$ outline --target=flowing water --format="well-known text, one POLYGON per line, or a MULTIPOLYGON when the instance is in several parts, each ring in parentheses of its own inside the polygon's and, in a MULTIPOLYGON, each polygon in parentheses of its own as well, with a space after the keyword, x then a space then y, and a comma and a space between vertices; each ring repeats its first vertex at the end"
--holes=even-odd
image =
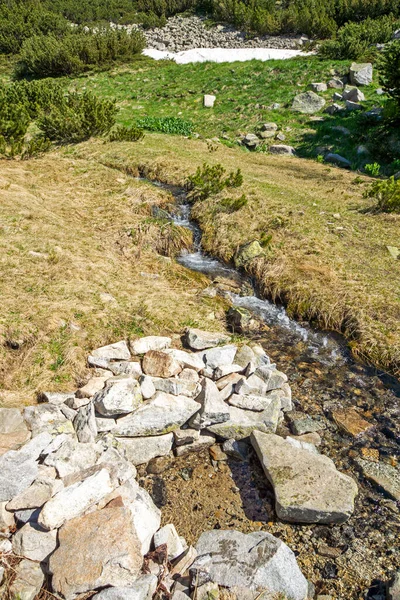
MULTIPOLYGON (((160 459, 154 470, 140 469, 141 481, 162 509, 163 523, 173 522, 180 534, 185 536, 189 543, 194 543, 206 528, 234 528, 246 532, 263 529, 283 539, 295 552, 303 572, 314 584, 319 594, 331 594, 335 600, 384 600, 383 583, 394 569, 400 568, 400 505, 384 492, 365 480, 357 464, 358 457, 369 457, 391 465, 399 464, 400 452, 399 402, 400 384, 377 369, 357 362, 353 359, 344 340, 335 334, 314 329, 308 323, 300 323, 290 318, 283 308, 257 296, 224 291, 233 305, 248 309, 265 325, 251 336, 264 347, 271 358, 289 377, 295 410, 307 413, 323 425, 321 451, 333 459, 338 469, 351 475, 360 487, 354 514, 344 525, 328 526, 286 524, 277 520, 274 509, 274 495, 251 449, 248 462, 212 461, 208 452, 179 459, 160 459), (348 409, 354 407, 375 426, 364 435, 353 438, 340 432, 331 417, 332 410, 339 408, 348 409), (322 552, 328 546, 330 550, 322 552)), ((174 194, 177 210, 171 217, 172 222, 192 230, 194 241, 192 251, 180 254, 178 262, 188 268, 203 273, 213 281, 221 277, 233 281, 245 290, 254 288, 251 281, 232 267, 203 253, 201 246, 201 231, 190 218, 190 206, 186 203, 184 190, 176 187, 156 184, 174 194)), ((290 432, 286 424, 281 424, 279 433, 284 436, 290 432)))

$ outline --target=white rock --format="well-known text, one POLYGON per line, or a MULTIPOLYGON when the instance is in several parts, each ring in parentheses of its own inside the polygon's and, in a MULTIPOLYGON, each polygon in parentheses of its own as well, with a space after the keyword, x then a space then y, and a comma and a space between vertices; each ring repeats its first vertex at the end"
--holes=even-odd
POLYGON ((178 377, 183 380, 187 381, 198 382, 199 380, 199 376, 196 370, 195 370, 191 368, 184 368, 181 372, 178 377))
POLYGON ((0 538, 0 554, 7 554, 12 552, 12 544, 8 539, 4 539, 0 538))
POLYGON ((91 354, 92 357, 107 360, 130 360, 130 353, 126 342, 127 341, 123 340, 118 342, 98 348, 92 351, 91 354))
POLYGON ((63 414, 58 406, 51 404, 40 404, 33 406, 29 406, 24 409, 24 418, 28 426, 31 430, 34 436, 43 431, 47 431, 50 433, 60 433, 64 431, 64 426, 70 426, 68 430, 73 431, 72 423, 69 423, 63 414))
POLYGON ((201 404, 201 409, 190 421, 190 427, 197 429, 202 429, 216 423, 221 423, 229 420, 230 416, 229 407, 223 400, 221 400, 219 391, 215 383, 211 380, 205 377, 201 383, 201 393, 196 397, 196 401, 201 404))
POLYGON ((208 94, 206 94, 203 99, 204 107, 209 108, 213 108, 216 100, 216 96, 208 94))
POLYGON ((186 368, 194 369, 196 371, 200 371, 204 368, 205 364, 203 358, 203 353, 190 353, 182 350, 174 349, 169 349, 164 351, 171 356, 180 363, 186 368))
POLYGON ((7 505, 7 509, 16 511, 24 509, 37 508, 43 506, 52 496, 60 491, 63 487, 62 481, 39 476, 33 483, 31 486, 13 498, 7 505))
POLYGON ((267 409, 271 403, 272 399, 265 396, 249 395, 245 395, 233 394, 229 399, 229 404, 238 408, 249 410, 257 412, 261 412, 267 409))
POLYGON ((163 544, 167 544, 168 558, 171 561, 177 558, 184 552, 184 548, 174 525, 170 523, 166 525, 157 531, 154 536, 154 547, 156 548, 163 544))
POLYGON ((153 378, 149 376, 145 375, 144 375, 139 379, 141 391, 144 400, 147 400, 151 398, 155 395, 156 391, 156 389, 153 382, 153 378))
POLYGON ((4 536, 7 537, 9 536, 10 530, 12 528, 15 526, 15 522, 13 513, 8 511, 6 508, 7 502, 0 502, 0 538, 4 536))
POLYGON ((142 406, 130 415, 123 417, 118 420, 117 426, 113 433, 118 436, 130 437, 160 435, 173 431, 182 425, 196 412, 201 408, 200 404, 189 398, 182 396, 175 396, 161 392, 157 392, 155 397, 142 406))
POLYGON ((155 336, 148 336, 130 342, 131 351, 133 355, 139 355, 144 354, 152 350, 163 350, 167 348, 171 345, 171 338, 167 337, 155 336))
POLYGON ((90 398, 98 392, 103 389, 105 383, 108 378, 106 377, 93 377, 82 387, 77 390, 76 395, 79 398, 90 398))
POLYGON ((115 416, 130 413, 140 405, 142 401, 142 395, 140 390, 140 386, 137 380, 128 376, 118 376, 109 379, 104 389, 97 393, 93 399, 93 403, 96 410, 101 416, 115 416))
POLYGON ((60 478, 62 478, 87 468, 95 464, 99 454, 99 449, 95 444, 89 443, 82 444, 73 439, 67 439, 57 451, 50 454, 44 460, 45 465, 55 467, 60 478))
POLYGON ((261 412, 255 412, 238 408, 231 406, 229 407, 230 417, 228 421, 210 426, 208 429, 215 434, 225 439, 231 439, 240 440, 247 437, 255 430, 271 433, 275 432, 279 421, 280 413, 280 403, 279 399, 274 399, 266 410, 261 412))
POLYGON ((160 391, 178 396, 179 395, 183 395, 189 397, 194 397, 198 395, 200 391, 200 386, 198 383, 187 381, 177 378, 163 378, 153 377, 152 381, 156 391, 160 391))
POLYGON ((188 429, 179 429, 174 431, 173 433, 176 446, 180 446, 192 443, 199 439, 200 434, 199 430, 187 428, 188 429))
POLYGON ((143 373, 140 362, 136 362, 118 361, 110 363, 109 368, 114 375, 124 375, 122 374, 128 375, 138 380, 143 373))
POLYGON ((232 345, 228 345, 226 346, 222 346, 206 350, 203 354, 205 364, 213 369, 217 368, 224 365, 232 365, 235 355, 237 351, 237 347, 232 345))
POLYGON ((49 556, 55 549, 57 545, 57 530, 47 531, 43 531, 38 525, 27 523, 13 536, 13 552, 18 556, 20 556, 30 560, 39 562, 46 561, 49 556))
POLYGON ((65 488, 48 501, 44 506, 39 516, 38 524, 46 530, 50 530, 58 528, 67 521, 73 518, 81 515, 92 506, 99 502, 103 497, 112 492, 113 488, 111 484, 110 475, 106 469, 101 469, 100 471, 82 481, 65 488))
POLYGON ((98 433, 107 432, 111 431, 115 428, 117 424, 116 420, 110 417, 96 417, 96 424, 98 433))
POLYGON ((73 398, 75 396, 74 392, 42 392, 40 395, 40 401, 45 402, 59 406, 63 404, 68 400, 73 398))
POLYGON ((192 328, 188 328, 185 332, 184 341, 187 346, 193 350, 205 350, 209 348, 214 347, 229 341, 230 336, 222 333, 214 332, 208 332, 198 329, 192 328))
POLYGON ((148 575, 143 575, 136 580, 131 587, 112 587, 104 589, 93 597, 93 600, 152 600, 155 591, 158 583, 158 578, 154 575, 150 574, 148 575))
POLYGON ((185 456, 192 453, 198 453, 203 451, 211 446, 215 444, 216 440, 215 436, 211 432, 206 434, 200 434, 198 439, 192 443, 179 446, 176 447, 174 451, 176 456, 179 457, 185 456))
POLYGON ((118 438, 119 448, 123 448, 125 455, 128 461, 135 465, 145 464, 153 458, 166 455, 171 451, 173 440, 173 433, 170 433, 158 436, 131 438, 118 438))
POLYGON ((137 473, 135 466, 133 464, 123 457, 123 449, 121 446, 121 452, 117 449, 113 447, 109 447, 98 459, 97 464, 103 464, 111 470, 112 469, 114 475, 118 480, 119 485, 121 485, 130 479, 136 477, 137 473))
POLYGON ((288 380, 287 376, 283 373, 274 368, 267 366, 263 366, 256 369, 255 375, 262 379, 266 384, 266 392, 281 388, 288 380))
POLYGON ((214 380, 218 380, 230 374, 235 373, 239 373, 243 371, 243 367, 239 365, 235 364, 230 364, 232 365, 224 365, 220 367, 217 367, 214 372, 214 380))

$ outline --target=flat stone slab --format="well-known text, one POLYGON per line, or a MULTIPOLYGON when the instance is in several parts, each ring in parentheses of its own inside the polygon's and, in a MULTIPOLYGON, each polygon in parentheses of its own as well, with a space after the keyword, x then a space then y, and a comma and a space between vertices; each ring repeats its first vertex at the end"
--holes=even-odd
POLYGON ((168 337, 156 336, 148 336, 130 342, 130 347, 133 355, 139 355, 144 354, 150 351, 156 351, 163 350, 167 348, 171 345, 172 340, 168 337))
POLYGON ((365 477, 369 480, 385 490, 391 497, 400 502, 400 471, 399 467, 394 467, 388 464, 381 462, 375 462, 362 459, 357 459, 356 461, 360 467, 365 477))
POLYGON ((268 433, 275 433, 278 424, 280 413, 280 399, 274 398, 267 409, 261 412, 256 412, 248 410, 244 410, 233 406, 229 406, 229 412, 230 416, 229 420, 224 422, 213 425, 207 428, 211 432, 225 439, 231 439, 240 440, 250 436, 251 433, 256 430, 268 433))
POLYGON ((278 517, 285 521, 303 523, 341 523, 347 520, 354 511, 354 500, 358 490, 357 486, 353 479, 339 472, 330 458, 319 454, 311 444, 300 443, 290 438, 283 439, 279 436, 255 431, 250 438, 267 477, 274 489, 276 502, 275 506, 278 517))
POLYGON ((108 585, 115 586, 129 586, 135 582, 141 570, 143 558, 141 554, 140 543, 131 520, 129 510, 124 507, 108 508, 90 513, 82 517, 70 520, 59 530, 59 546, 49 559, 49 570, 52 575, 52 587, 55 592, 61 594, 68 600, 79 594, 108 585))
POLYGON ((123 340, 118 342, 101 347, 96 349, 91 352, 91 356, 97 359, 114 360, 130 360, 130 352, 127 344, 125 340, 123 340))
POLYGON ((135 465, 145 464, 153 458, 167 455, 171 450, 173 442, 173 432, 164 435, 144 437, 130 438, 118 438, 119 448, 123 449, 126 459, 135 465))
POLYGON ((93 600, 152 600, 154 592, 156 591, 158 580, 156 576, 151 574, 147 575, 143 575, 137 579, 133 585, 129 587, 115 587, 104 589, 93 597, 93 600))
POLYGON ((201 405, 193 400, 184 396, 175 396, 162 392, 158 392, 154 398, 143 405, 133 413, 118 420, 117 425, 113 432, 115 436, 134 437, 160 435, 168 433, 177 429, 187 421, 194 414, 201 408, 201 405))
POLYGON ((209 349, 205 351, 203 355, 203 359, 206 365, 212 369, 215 369, 219 367, 232 364, 234 360, 235 355, 237 351, 237 346, 231 345, 227 345, 209 349))
POLYGON ((349 409, 337 410, 332 412, 332 417, 339 428, 345 433, 353 437, 361 435, 374 427, 375 426, 363 418, 353 407, 349 409))
POLYGON ((293 600, 306 600, 308 596, 308 583, 298 567, 294 553, 280 540, 265 532, 254 532, 247 535, 237 531, 212 530, 202 533, 196 545, 198 556, 189 570, 193 584, 200 586, 210 581, 229 589, 240 587, 256 591, 262 589, 271 594, 281 594, 293 600))

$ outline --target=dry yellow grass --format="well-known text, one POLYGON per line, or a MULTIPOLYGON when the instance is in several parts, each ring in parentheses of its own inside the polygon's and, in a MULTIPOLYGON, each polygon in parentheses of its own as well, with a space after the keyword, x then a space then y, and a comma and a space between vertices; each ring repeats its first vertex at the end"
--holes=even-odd
POLYGON ((359 211, 369 206, 371 201, 363 199, 362 194, 369 181, 356 182, 354 173, 299 159, 248 153, 220 146, 217 152, 209 152, 206 142, 153 134, 137 144, 104 145, 90 142, 75 149, 76 155, 135 172, 138 168, 149 176, 171 183, 182 184, 188 175, 204 162, 212 164, 221 162, 228 171, 241 167, 245 182, 240 191, 248 196, 248 205, 237 213, 227 214, 216 210, 216 200, 210 200, 196 206, 196 215, 204 232, 203 241, 205 249, 226 260, 230 260, 239 246, 247 241, 260 238, 264 234, 273 236, 265 257, 252 261, 251 272, 256 276, 265 295, 284 302, 290 314, 312 320, 322 327, 342 332, 346 335, 355 354, 398 375, 400 371, 400 261, 391 257, 386 246, 399 246, 400 216, 391 214, 364 214, 359 211))
POLYGON ((75 158, 60 152, 26 162, 2 161, 0 180, 0 407, 33 402, 36 392, 46 389, 72 389, 87 378, 86 357, 91 348, 116 340, 144 334, 178 334, 186 324, 195 323, 205 328, 216 329, 223 327, 224 306, 221 300, 204 298, 199 293, 208 283, 205 277, 190 273, 170 258, 158 253, 173 254, 180 247, 189 243, 187 231, 171 230, 150 217, 152 204, 164 205, 171 199, 164 193, 93 161, 75 158))

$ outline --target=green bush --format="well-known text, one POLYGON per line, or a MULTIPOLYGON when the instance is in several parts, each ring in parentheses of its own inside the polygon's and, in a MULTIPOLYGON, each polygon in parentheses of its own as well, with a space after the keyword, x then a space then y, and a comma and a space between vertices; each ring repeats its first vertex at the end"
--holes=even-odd
POLYGON ((36 35, 26 40, 22 46, 19 60, 15 66, 15 78, 34 77, 40 78, 49 77, 54 77, 79 73, 97 66, 101 66, 117 61, 128 61, 143 50, 145 43, 143 34, 138 31, 115 30, 110 28, 103 28, 97 31, 71 33, 61 38, 52 35, 36 35))
POLYGON ((189 136, 193 131, 193 125, 190 121, 186 121, 180 118, 172 117, 143 117, 145 118, 138 119, 136 123, 138 127, 150 131, 189 136))
POLYGON ((244 194, 238 198, 226 198, 220 201, 220 205, 224 210, 226 212, 231 213, 236 212, 248 204, 248 200, 245 194, 244 194))
POLYGON ((398 28, 400 23, 391 15, 374 19, 368 18, 364 21, 360 23, 351 22, 346 24, 339 30, 335 39, 324 42, 320 47, 319 54, 325 58, 338 60, 345 59, 361 60, 362 59, 369 59, 376 54, 375 44, 388 42, 392 37, 394 30, 398 28))
POLYGON ((395 110, 393 115, 395 118, 400 110, 400 40, 395 40, 386 46, 379 63, 380 71, 380 80, 383 88, 389 97, 393 99, 397 109, 397 111, 395 110))
POLYGON ((373 198, 377 203, 376 209, 383 212, 400 212, 400 181, 394 179, 392 176, 391 178, 383 181, 375 181, 364 194, 364 197, 369 198, 373 198))
POLYGON ((239 168, 236 172, 232 172, 225 178, 226 171, 220 163, 213 166, 204 163, 202 167, 198 167, 194 175, 189 176, 186 185, 188 192, 188 199, 193 202, 200 200, 204 200, 209 197, 217 194, 227 187, 240 187, 243 182, 243 178, 239 168))
POLYGON ((127 127, 120 125, 114 129, 110 132, 109 139, 110 142, 121 141, 128 141, 133 142, 138 141, 144 137, 143 130, 133 126, 131 127, 127 127))
POLYGON ((71 93, 65 97, 61 103, 57 105, 53 105, 48 111, 40 116, 37 122, 38 126, 43 133, 45 138, 47 138, 58 143, 76 143, 87 139, 91 137, 108 133, 115 123, 115 116, 117 112, 115 101, 101 100, 91 93, 87 92, 83 94, 71 93))

